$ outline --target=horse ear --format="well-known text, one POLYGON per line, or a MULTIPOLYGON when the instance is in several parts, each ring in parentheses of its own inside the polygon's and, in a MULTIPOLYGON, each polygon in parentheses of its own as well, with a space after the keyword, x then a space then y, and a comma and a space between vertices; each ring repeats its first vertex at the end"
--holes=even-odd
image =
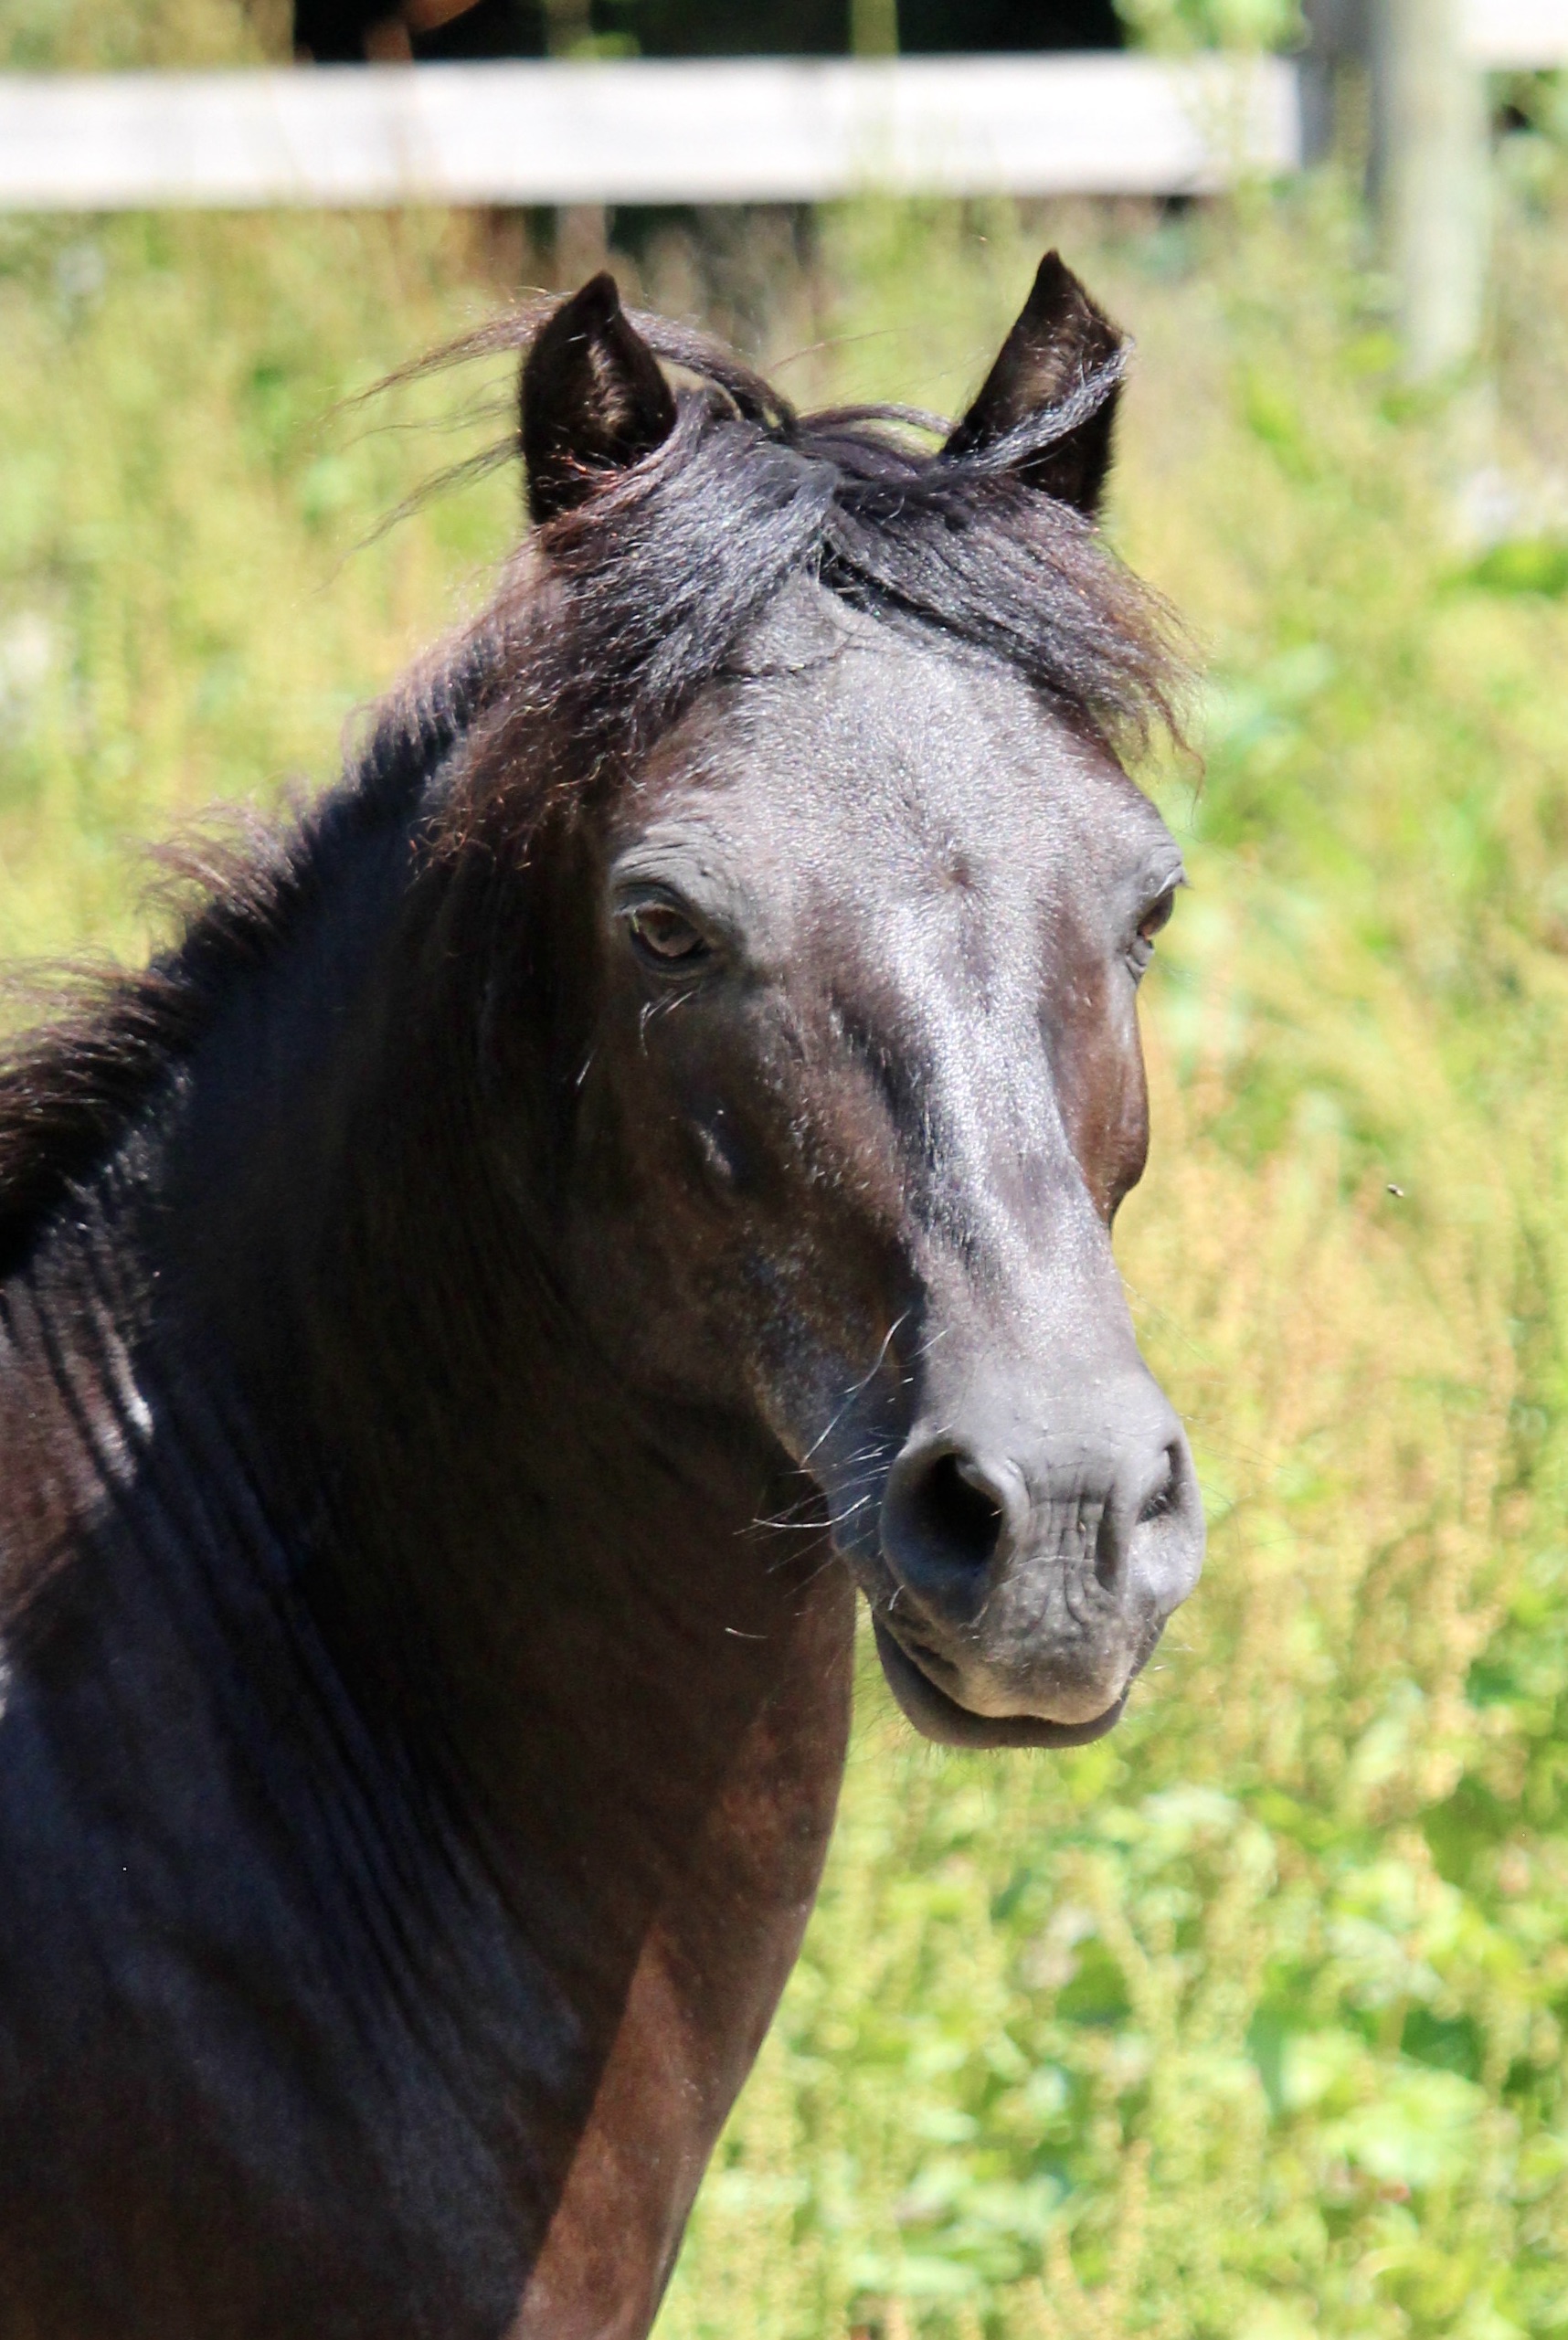
POLYGON ((652 353, 622 312, 614 278, 601 271, 555 311, 535 339, 521 374, 521 432, 531 516, 539 524, 582 503, 604 473, 628 469, 663 442, 676 421, 675 399, 652 353))
POLYGON ((1047 419, 1052 409, 1061 409, 1065 428, 1016 464, 1016 474, 1092 519, 1097 514, 1108 470, 1126 341, 1054 250, 1040 264, 1031 294, 974 401, 948 440, 946 453, 974 453, 1029 422, 1047 419), (1071 418, 1075 402, 1085 408, 1080 418, 1071 418))

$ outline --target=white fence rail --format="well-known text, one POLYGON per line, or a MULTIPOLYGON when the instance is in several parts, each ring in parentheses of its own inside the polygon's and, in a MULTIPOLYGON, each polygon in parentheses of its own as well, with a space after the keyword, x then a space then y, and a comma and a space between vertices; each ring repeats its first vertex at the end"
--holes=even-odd
POLYGON ((874 188, 900 192, 1144 195, 1213 191, 1244 172, 1283 173, 1300 164, 1297 74, 1285 59, 1205 59, 1177 66, 1134 55, 1023 58, 441 65, 75 77, 0 77, 0 208, 103 210, 160 206, 248 206, 821 200, 874 188))
MULTIPOLYGON (((0 76, 0 209, 105 210, 141 207, 824 200, 861 191, 1153 196, 1213 191, 1245 175, 1290 172, 1303 158, 1298 74, 1289 60, 1205 58, 1179 65, 1128 54, 864 60, 482 64, 81 76, 0 76)), ((1462 0, 1465 51, 1484 70, 1568 65, 1568 0, 1462 0)))
POLYGON ((1471 60, 1488 69, 1541 69, 1568 64, 1568 0, 1464 0, 1464 48, 1471 60))

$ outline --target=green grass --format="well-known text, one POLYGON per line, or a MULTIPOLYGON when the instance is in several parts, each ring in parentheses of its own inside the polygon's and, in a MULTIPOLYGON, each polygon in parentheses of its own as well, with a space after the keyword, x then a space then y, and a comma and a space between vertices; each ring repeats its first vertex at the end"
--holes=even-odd
MULTIPOLYGON (((1146 992, 1157 1144, 1118 1241, 1149 1353, 1191 1422, 1213 1526, 1210 1572, 1115 1737, 1065 1758, 946 1756, 913 1741, 868 1670, 839 1836, 804 1959, 708 2181, 662 2324, 662 2340, 1163 2336, 1494 2340, 1568 2331, 1568 2117, 1561 2075, 1568 1994, 1568 611, 1551 541, 1478 562, 1451 539, 1452 425, 1398 388, 1381 288, 1351 206, 1327 183, 1206 217, 866 206, 824 217, 809 268, 765 223, 705 276, 676 238, 641 253, 644 290, 740 322, 800 396, 886 394, 954 406, 980 373, 1050 231, 1140 336, 1114 518, 1121 541, 1185 610, 1205 647, 1204 781, 1173 757, 1150 774, 1184 840, 1194 881, 1146 992)), ((344 721, 473 597, 517 524, 514 480, 455 495, 355 550, 420 475, 468 440, 380 431, 334 404, 495 300, 494 238, 435 216, 3 224, 0 252, 0 952, 142 947, 133 848, 217 797, 270 797, 295 775, 328 776, 344 721)), ((1568 205, 1539 170, 1501 223, 1500 439, 1511 461, 1562 461, 1568 205)), ((450 394, 424 389, 392 414, 409 421, 450 394)))

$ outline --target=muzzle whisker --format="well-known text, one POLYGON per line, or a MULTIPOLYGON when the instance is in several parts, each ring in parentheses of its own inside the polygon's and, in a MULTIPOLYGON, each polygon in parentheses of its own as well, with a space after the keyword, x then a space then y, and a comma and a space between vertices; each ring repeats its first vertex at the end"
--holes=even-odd
POLYGON ((870 1368, 861 1381, 852 1388, 830 1421, 802 1458, 802 1465, 808 1463, 837 1428, 841 1421, 879 1372, 893 1341, 913 1311, 906 1310, 889 1329, 870 1368))

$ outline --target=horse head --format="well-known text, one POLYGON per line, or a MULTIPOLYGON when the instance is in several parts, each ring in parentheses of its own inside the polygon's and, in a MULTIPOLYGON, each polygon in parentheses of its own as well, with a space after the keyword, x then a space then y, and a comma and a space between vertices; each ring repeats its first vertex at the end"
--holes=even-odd
POLYGON ((1140 669, 1142 608, 1099 542, 1097 526, 1124 344, 1054 254, 970 409, 934 455, 917 457, 860 418, 737 418, 715 401, 682 415, 651 348, 597 279, 549 321, 526 362, 523 443, 546 561, 556 560, 588 606, 596 589, 636 611, 637 580, 583 586, 595 528, 661 560, 697 564, 694 590, 755 603, 685 704, 618 785, 578 793, 578 881, 549 915, 571 919, 544 956, 589 961, 571 1032, 570 1111, 560 1126, 560 1238, 577 1305, 629 1383, 764 1425, 818 1497, 777 1528, 820 1523, 853 1565, 895 1695, 931 1736, 968 1745, 1074 1743, 1107 1729, 1201 1564, 1203 1530, 1193 1466, 1177 1415, 1139 1356, 1109 1231, 1149 1143, 1136 1003, 1140 979, 1182 881, 1173 838, 1113 752, 1118 686, 1130 696, 1140 669), (810 548, 786 559, 777 546, 791 524, 810 548), (748 501, 736 483, 749 467, 761 484, 748 501))

